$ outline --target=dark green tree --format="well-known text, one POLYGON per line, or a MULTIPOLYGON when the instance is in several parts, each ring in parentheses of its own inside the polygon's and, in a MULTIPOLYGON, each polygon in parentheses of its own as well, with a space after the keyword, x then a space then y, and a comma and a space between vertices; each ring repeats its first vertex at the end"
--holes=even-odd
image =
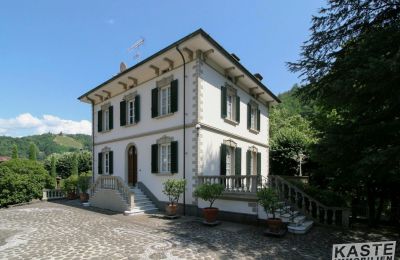
POLYGON ((15 144, 14 143, 12 150, 12 159, 17 159, 19 158, 18 151, 18 146, 15 144))
POLYGON ((37 157, 37 150, 38 150, 36 145, 32 142, 30 143, 29 152, 29 159, 35 161, 36 161, 37 157))
MULTIPOLYGON (((291 70, 299 72, 305 77, 306 84, 299 92, 304 101, 312 101, 318 106, 319 110, 313 121, 320 133, 320 140, 313 151, 313 158, 321 166, 318 172, 337 192, 353 197, 353 203, 366 198, 368 202, 369 212, 369 225, 378 224, 384 206, 389 202, 393 209, 400 208, 400 194, 397 188, 400 184, 400 87, 400 25, 400 1, 350 1, 330 0, 327 8, 322 9, 319 16, 313 18, 312 35, 303 47, 300 61, 289 64, 291 70)), ((398 211, 392 213, 392 218, 400 219, 398 211)))

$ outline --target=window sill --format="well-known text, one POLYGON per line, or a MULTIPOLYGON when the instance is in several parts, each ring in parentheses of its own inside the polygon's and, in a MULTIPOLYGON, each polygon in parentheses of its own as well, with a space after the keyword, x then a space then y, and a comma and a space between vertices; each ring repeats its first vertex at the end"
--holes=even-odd
POLYGON ((228 118, 224 118, 224 120, 225 122, 235 126, 239 124, 239 122, 232 120, 228 118))
POLYGON ((152 174, 162 176, 173 176, 175 174, 177 173, 171 173, 167 172, 161 173, 153 173, 152 171, 152 174))
POLYGON ((97 133, 101 134, 108 133, 112 131, 112 129, 108 129, 110 130, 104 130, 100 132, 97 133))
POLYGON ((249 128, 249 131, 255 134, 259 134, 261 132, 258 130, 254 130, 256 129, 249 128))
POLYGON ((170 112, 170 113, 162 115, 160 115, 156 117, 153 118, 155 119, 159 119, 167 117, 174 115, 174 112, 170 112))
POLYGON ((127 124, 123 126, 120 127, 126 128, 134 126, 138 124, 138 121, 137 123, 127 124))

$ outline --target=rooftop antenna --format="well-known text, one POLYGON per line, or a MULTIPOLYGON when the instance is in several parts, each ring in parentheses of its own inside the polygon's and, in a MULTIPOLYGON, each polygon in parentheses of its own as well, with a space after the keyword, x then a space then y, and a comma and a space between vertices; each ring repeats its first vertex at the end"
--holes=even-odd
POLYGON ((139 49, 144 43, 145 40, 142 36, 140 39, 135 42, 132 46, 128 48, 127 52, 135 51, 134 56, 133 54, 133 58, 137 61, 141 58, 141 54, 139 50, 139 49))

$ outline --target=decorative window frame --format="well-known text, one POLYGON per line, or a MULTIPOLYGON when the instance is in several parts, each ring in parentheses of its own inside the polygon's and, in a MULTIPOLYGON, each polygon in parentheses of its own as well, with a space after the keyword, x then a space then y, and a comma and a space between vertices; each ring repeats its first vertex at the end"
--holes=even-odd
POLYGON ((231 139, 225 139, 227 140, 223 140, 223 144, 224 144, 231 147, 236 148, 237 148, 237 143, 231 139))
POLYGON ((122 127, 129 127, 137 124, 135 121, 135 103, 135 99, 138 94, 137 91, 134 91, 134 92, 124 95, 123 99, 126 103, 126 107, 125 116, 126 116, 125 120, 126 124, 122 127), (133 101, 133 113, 134 119, 132 123, 130 123, 129 118, 129 102, 130 102, 133 101))
POLYGON ((172 104, 171 97, 172 99, 171 91, 171 83, 174 79, 174 75, 172 73, 171 75, 163 78, 157 81, 156 82, 156 86, 158 89, 158 116, 156 117, 157 119, 160 118, 166 117, 174 114, 175 113, 171 112, 171 102, 172 104), (170 98, 169 107, 167 107, 168 112, 164 114, 161 113, 162 109, 162 100, 161 96, 162 90, 163 89, 166 88, 170 88, 169 90, 170 92, 170 98))

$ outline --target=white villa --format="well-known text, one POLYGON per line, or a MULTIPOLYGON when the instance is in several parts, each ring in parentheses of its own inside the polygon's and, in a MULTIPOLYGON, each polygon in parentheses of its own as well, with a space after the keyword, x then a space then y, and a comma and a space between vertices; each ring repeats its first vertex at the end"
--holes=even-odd
POLYGON ((261 214, 256 202, 256 185, 268 176, 269 162, 269 127, 268 110, 271 105, 281 101, 263 84, 261 75, 249 72, 240 62, 237 56, 228 52, 205 32, 199 29, 133 66, 127 69, 122 66, 120 73, 79 97, 80 101, 91 104, 93 120, 93 165, 94 183, 90 203, 94 206, 130 213, 149 211, 157 208, 163 210, 168 198, 162 193, 163 183, 168 179, 186 179, 187 183, 186 190, 180 202, 186 214, 196 215, 204 207, 209 206, 203 201, 192 196, 197 185, 204 182, 216 182, 225 184, 225 193, 214 205, 220 209, 220 218, 244 221, 265 218, 265 213, 261 214))

